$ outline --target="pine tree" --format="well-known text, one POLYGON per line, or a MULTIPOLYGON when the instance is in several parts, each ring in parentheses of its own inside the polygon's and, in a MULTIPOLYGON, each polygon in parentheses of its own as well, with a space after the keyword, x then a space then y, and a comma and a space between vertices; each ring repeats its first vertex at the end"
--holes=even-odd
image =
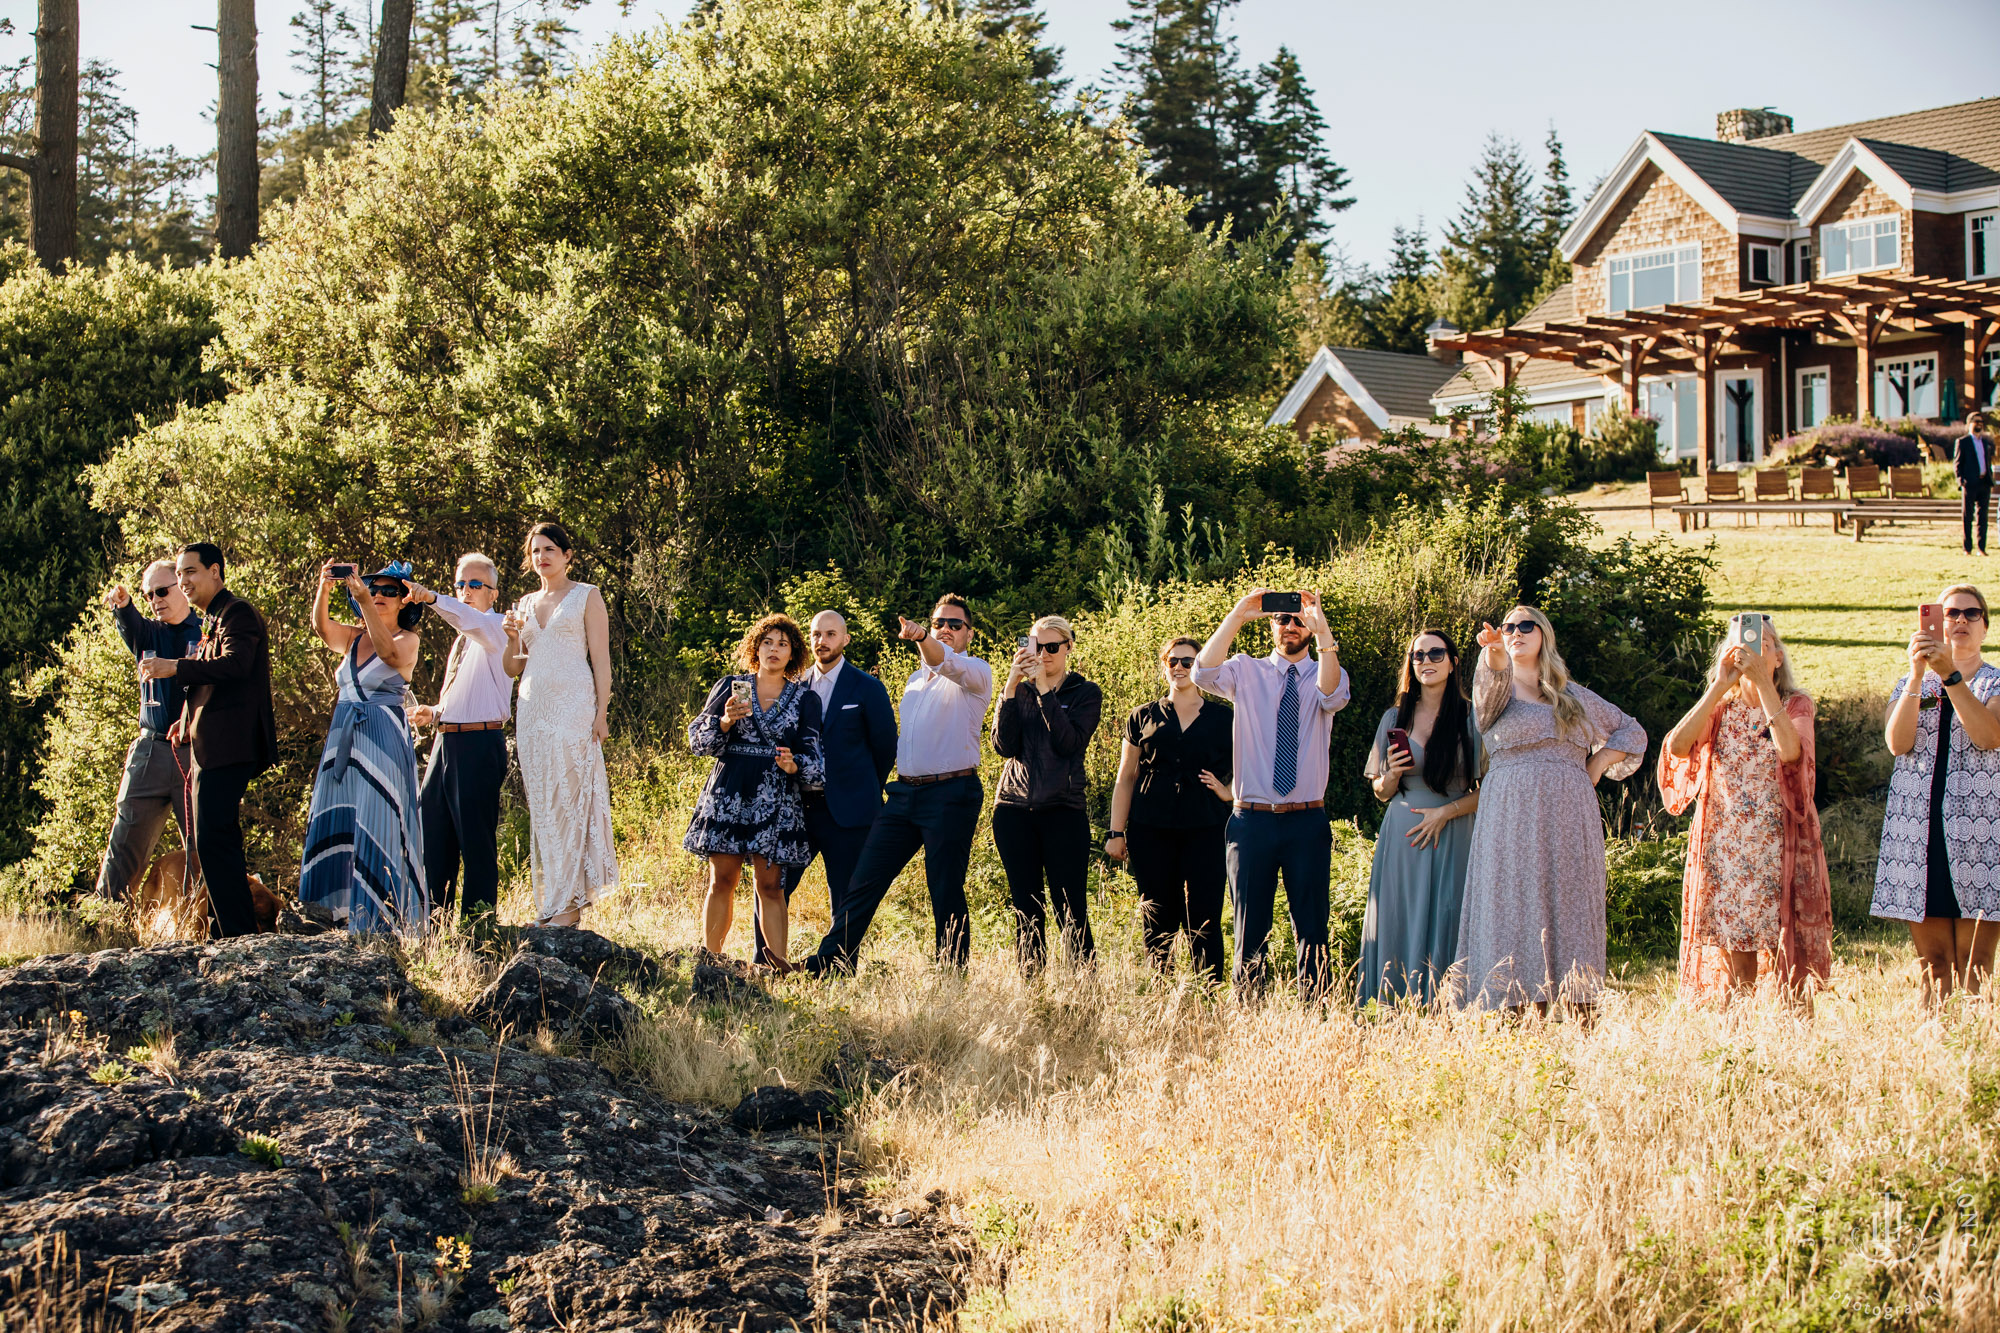
POLYGON ((1439 258, 1441 271, 1440 312, 1464 330, 1478 330, 1508 323, 1531 307, 1545 268, 1540 232, 1539 197, 1517 143, 1496 134, 1489 136, 1457 217, 1447 227, 1439 258))
POLYGON ((1576 210, 1561 142, 1552 124, 1545 142, 1547 161, 1538 201, 1539 229, 1538 241, 1542 254, 1542 275, 1535 297, 1538 301, 1572 279, 1571 265, 1561 254, 1561 239, 1573 221, 1576 210))
POLYGON ((1061 61, 1061 50, 1041 42, 1048 26, 1039 7, 1031 0, 975 0, 967 13, 984 40, 994 42, 1010 36, 1021 40, 1028 48, 1033 77, 1058 92, 1067 85, 1067 81, 1053 78, 1061 61))
POLYGON ((1370 312, 1370 345, 1389 351, 1422 353, 1426 350, 1425 330, 1436 317, 1433 263, 1423 222, 1420 216, 1414 229, 1396 225, 1392 233, 1392 254, 1383 294, 1370 312))
POLYGON ((301 44, 290 51, 294 70, 307 79, 307 92, 281 94, 286 102, 304 102, 312 124, 323 134, 346 117, 352 87, 348 77, 350 39, 355 35, 347 15, 331 0, 308 0, 307 9, 293 14, 288 22, 301 44))
POLYGON ((1269 107, 1261 122, 1259 147, 1265 172, 1275 181, 1283 196, 1279 205, 1295 241, 1320 238, 1330 221, 1326 215, 1351 208, 1354 198, 1340 194, 1349 184, 1348 174, 1329 157, 1324 144, 1326 121, 1319 111, 1295 54, 1281 45, 1272 62, 1259 69, 1258 86, 1269 107))

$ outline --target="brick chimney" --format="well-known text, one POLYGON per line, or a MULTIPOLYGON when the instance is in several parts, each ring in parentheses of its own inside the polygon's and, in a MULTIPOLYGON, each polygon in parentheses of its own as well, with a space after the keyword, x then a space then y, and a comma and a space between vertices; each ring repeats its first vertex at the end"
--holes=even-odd
POLYGON ((1741 108, 1718 113, 1716 136, 1722 142, 1741 143, 1793 132, 1793 119, 1768 107, 1758 108, 1741 108))
POLYGON ((1438 339, 1456 337, 1462 330, 1442 317, 1438 317, 1425 330, 1427 351, 1431 356, 1448 364, 1460 364, 1464 354, 1458 349, 1439 348, 1438 339))

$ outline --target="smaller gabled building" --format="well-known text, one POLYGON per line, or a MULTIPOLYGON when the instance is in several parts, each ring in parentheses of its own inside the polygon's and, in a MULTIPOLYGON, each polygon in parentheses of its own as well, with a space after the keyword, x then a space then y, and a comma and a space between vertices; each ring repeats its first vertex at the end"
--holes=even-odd
POLYGON ((1291 425, 1303 445, 1316 434, 1328 446, 1368 442, 1411 426, 1442 433, 1433 423, 1432 395, 1460 370, 1455 351, 1448 362, 1426 355, 1321 346, 1267 421, 1267 425, 1291 425))

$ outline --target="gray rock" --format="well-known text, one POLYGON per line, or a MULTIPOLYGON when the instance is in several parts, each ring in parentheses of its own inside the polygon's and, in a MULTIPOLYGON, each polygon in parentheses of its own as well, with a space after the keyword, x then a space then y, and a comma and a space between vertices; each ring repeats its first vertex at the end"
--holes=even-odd
POLYGON ((742 1099, 731 1115, 731 1122, 741 1129, 768 1130, 798 1126, 834 1129, 842 1121, 844 1113, 837 1099, 827 1091, 815 1090, 802 1093, 793 1089, 773 1085, 759 1088, 742 1099))
POLYGON ((654 986, 666 977, 666 970, 659 962, 638 949, 616 943, 594 932, 577 928, 542 926, 523 927, 518 936, 518 950, 558 959, 587 976, 600 981, 628 981, 643 986, 654 986))
POLYGON ((497 1029, 523 1036, 545 1025, 564 1036, 582 1039, 611 1040, 619 1036, 638 1014, 635 1006, 607 984, 602 984, 555 957, 524 950, 516 955, 491 985, 470 1005, 469 1014, 497 1029))

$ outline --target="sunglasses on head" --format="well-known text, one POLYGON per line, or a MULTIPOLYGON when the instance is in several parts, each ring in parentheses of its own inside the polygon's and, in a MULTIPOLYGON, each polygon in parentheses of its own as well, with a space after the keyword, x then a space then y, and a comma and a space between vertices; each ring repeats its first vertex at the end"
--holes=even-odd
POLYGON ((1512 622, 1503 623, 1500 627, 1501 631, 1505 634, 1525 636, 1535 632, 1540 628, 1534 621, 1530 620, 1516 623, 1512 622))
POLYGON ((1279 626, 1287 627, 1292 626, 1304 627, 1305 623, 1302 617, 1287 613, 1279 613, 1273 616, 1274 622, 1279 626))
POLYGON ((1178 667, 1193 670, 1197 659, 1193 656, 1169 656, 1164 659, 1165 664, 1170 667, 1178 667))
POLYGON ((171 584, 146 590, 146 596, 152 600, 159 600, 165 598, 174 590, 176 585, 171 584))
POLYGON ((1410 651, 1409 656, 1412 663, 1442 663, 1448 660, 1449 651, 1441 646, 1427 649, 1415 649, 1410 651))
POLYGON ((1943 608, 1943 616, 1946 621, 1961 620, 1971 622, 1976 622, 1984 619, 1984 613, 1976 607, 1968 608, 1943 608))
POLYGON ((953 631, 964 630, 969 625, 966 620, 956 617, 938 617, 934 616, 930 622, 931 629, 947 629, 953 631))
POLYGON ((455 582, 455 588, 476 590, 488 588, 497 588, 497 585, 480 579, 460 579, 455 582))

